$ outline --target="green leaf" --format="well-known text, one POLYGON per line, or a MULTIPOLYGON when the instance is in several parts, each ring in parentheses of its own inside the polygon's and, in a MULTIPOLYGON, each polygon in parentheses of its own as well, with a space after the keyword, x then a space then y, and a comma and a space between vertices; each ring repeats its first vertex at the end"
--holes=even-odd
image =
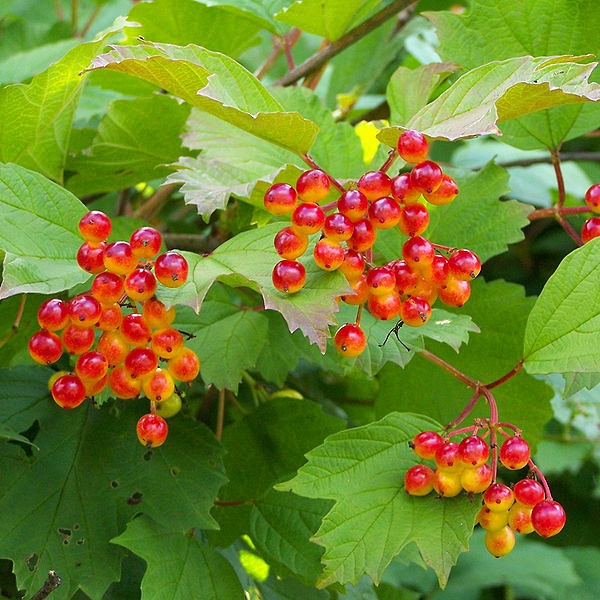
POLYGON ((425 65, 421 65, 415 69, 399 66, 389 79, 386 92, 386 96, 390 109, 390 123, 406 123, 420 110, 427 104, 431 96, 438 86, 451 74, 460 67, 451 63, 433 63, 425 65))
POLYGON ((16 431, 28 429, 37 421, 40 430, 33 441, 40 449, 30 461, 20 448, 10 444, 0 445, 3 468, 3 493, 0 499, 0 509, 12 518, 0 521, 0 555, 12 559, 19 586, 32 591, 40 588, 50 568, 59 572, 63 582, 55 597, 68 599, 80 588, 91 597, 100 597, 112 581, 119 580, 120 558, 108 541, 120 532, 126 520, 141 510, 156 521, 182 533, 192 527, 214 528, 216 524, 209 513, 218 490, 224 481, 220 447, 211 432, 205 426, 180 417, 169 422, 169 437, 165 445, 149 454, 139 443, 135 433, 136 422, 144 409, 135 406, 136 402, 120 404, 119 417, 107 409, 97 410, 88 405, 72 411, 61 410, 49 399, 47 381, 50 371, 43 367, 0 369, 0 422, 16 431))
POLYGON ((314 584, 322 569, 320 561, 323 549, 310 541, 310 537, 316 532, 324 515, 332 504, 328 501, 304 498, 288 492, 279 492, 272 490, 251 508, 249 523, 249 533, 258 550, 266 559, 269 564, 283 570, 283 574, 290 573, 309 585, 314 584))
POLYGON ((0 165, 0 248, 5 251, 2 283, 0 287, 0 299, 23 292, 48 294, 69 288, 88 279, 89 274, 80 269, 75 260, 77 251, 82 242, 77 229, 78 221, 86 211, 84 205, 70 193, 41 175, 16 165, 0 165))
MULTIPOLYGON (((491 61, 526 55, 536 56, 597 54, 600 50, 596 34, 600 25, 600 20, 594 0, 584 0, 575 4, 570 0, 553 0, 550 10, 546 0, 535 0, 529 2, 525 14, 520 0, 504 0, 500 3, 492 0, 474 0, 469 11, 461 16, 451 12, 426 13, 436 26, 440 43, 439 53, 444 59, 454 61, 469 69, 491 61), (481 35, 492 30, 494 35, 481 35), (568 23, 568 35, 565 29, 568 23)), ((504 142, 523 149, 548 148, 558 148, 562 141, 573 138, 595 128, 600 118, 600 104, 586 104, 554 108, 504 123, 501 128, 504 142)))
POLYGON ((571 373, 565 374, 564 396, 567 398, 575 394, 583 389, 587 389, 591 390, 600 384, 600 372, 594 373, 571 373))
POLYGON ((330 41, 335 41, 350 29, 366 18, 374 7, 380 4, 379 0, 347 0, 343 2, 324 2, 320 0, 299 0, 276 15, 277 19, 311 33, 322 36, 330 41))
POLYGON ((174 98, 158 94, 149 97, 114 101, 99 124, 97 133, 89 147, 83 149, 68 161, 67 168, 75 173, 67 180, 67 187, 75 194, 79 196, 124 189, 140 182, 164 177, 172 171, 166 164, 175 161, 183 152, 179 136, 189 113, 189 107, 178 102, 174 98), (160 121, 160 127, 155 126, 160 121))
POLYGON ((156 0, 151 3, 139 3, 132 8, 128 16, 131 22, 138 23, 140 27, 126 28, 127 39, 132 43, 140 36, 147 40, 182 45, 193 43, 234 57, 258 42, 257 35, 261 28, 260 23, 254 18, 240 11, 235 13, 222 6, 208 6, 195 0, 156 0))
MULTIPOLYGON (((416 129, 433 138, 453 140, 488 134, 500 134, 498 123, 526 115, 533 112, 559 105, 600 100, 600 85, 587 81, 596 64, 580 64, 576 62, 588 57, 561 56, 555 57, 537 57, 523 56, 489 63, 473 69, 460 77, 452 86, 414 115, 406 125, 407 128, 416 129)), ((386 128, 379 135, 379 140, 394 147, 402 129, 397 128, 386 128)))
POLYGON ((52 179, 62 183, 63 173, 72 121, 76 105, 84 80, 81 76, 81 72, 105 45, 106 38, 122 24, 120 20, 113 30, 107 32, 97 40, 80 44, 68 52, 57 62, 44 71, 35 76, 30 83, 10 85, 0 88, 0 104, 3 108, 3 117, 0 123, 0 161, 13 162, 39 172, 52 179))
POLYGON ((307 399, 280 398, 269 401, 241 420, 224 429, 222 442, 226 452, 224 459, 226 471, 229 481, 219 492, 219 500, 236 502, 245 501, 249 503, 214 508, 213 514, 223 530, 217 534, 220 545, 228 545, 240 534, 248 531, 248 522, 254 502, 263 498, 275 483, 295 472, 305 461, 304 454, 319 444, 328 435, 344 427, 343 421, 324 413, 319 405, 307 399))
POLYGON ((600 241, 593 240, 566 256, 544 287, 529 317, 525 334, 524 347, 525 368, 531 373, 597 372, 600 361, 600 346, 597 341, 600 330, 600 241))
POLYGON ((282 22, 275 20, 274 16, 283 8, 291 4, 294 0, 203 0, 202 3, 208 6, 220 6, 234 14, 240 15, 245 18, 254 18, 263 28, 280 34, 285 32, 288 28, 282 22))
POLYGON ((266 342, 268 322, 265 314, 250 310, 240 310, 240 306, 223 299, 205 300, 198 317, 191 311, 181 311, 181 316, 177 316, 177 327, 194 335, 194 337, 185 344, 197 353, 200 359, 202 380, 208 385, 213 385, 219 389, 227 389, 237 393, 239 383, 245 370, 253 368, 266 342), (252 344, 247 343, 252 339, 252 344))
POLYGON ((205 600, 236 599, 243 600, 245 596, 238 578, 232 567, 225 558, 191 535, 173 531, 160 525, 143 515, 130 522, 124 532, 110 541, 124 547, 146 560, 147 568, 141 583, 142 600, 188 600, 192 598, 201 598, 205 600))
MULTIPOLYGON (((426 348, 476 381, 492 382, 512 370, 522 358, 522 342, 528 314, 534 302, 533 298, 526 298, 522 287, 501 281, 487 282, 475 280, 470 300, 459 312, 468 311, 474 322, 479 326, 481 333, 470 336, 468 345, 462 347, 459 355, 439 343, 429 342, 426 348)), ((380 391, 375 406, 377 415, 382 416, 393 410, 425 413, 445 425, 459 414, 469 401, 472 391, 445 371, 418 355, 403 370, 388 364, 379 375, 380 391)), ((553 417, 550 403, 552 392, 548 385, 521 371, 509 380, 493 390, 499 409, 500 420, 511 422, 523 429, 524 436, 534 448, 541 436, 545 425, 553 417)), ((489 417, 489 409, 482 399, 466 423, 474 417, 489 417)))
POLYGON ((273 286, 271 280, 272 269, 279 259, 273 247, 272 241, 282 223, 274 223, 258 229, 246 231, 219 246, 210 256, 202 257, 186 253, 190 269, 190 275, 186 284, 174 292, 164 291, 160 296, 163 300, 187 304, 198 311, 208 290, 217 279, 233 287, 247 286, 261 293, 265 308, 279 311, 288 323, 291 332, 300 329, 309 340, 324 350, 329 333, 329 325, 333 323, 333 314, 337 309, 335 297, 344 294, 348 289, 346 281, 341 274, 324 272, 315 265, 311 254, 304 259, 307 275, 306 285, 299 293, 288 295, 278 292, 273 286))
POLYGON ((438 500, 432 496, 421 498, 409 496, 403 492, 403 473, 416 462, 408 443, 419 431, 441 429, 440 424, 423 416, 407 413, 391 413, 379 421, 332 435, 320 446, 307 454, 308 463, 301 468, 294 479, 276 487, 312 498, 328 498, 337 501, 325 517, 314 539, 326 548, 323 558, 325 570, 317 585, 323 587, 335 583, 357 582, 364 572, 378 583, 383 572, 394 556, 411 543, 416 543, 425 562, 436 571, 441 587, 445 585, 451 568, 461 552, 467 550, 478 506, 465 497, 438 500))
POLYGON ((114 46, 110 52, 99 56, 93 61, 90 69, 108 69, 138 77, 163 88, 187 102, 254 135, 298 154, 306 153, 312 144, 317 131, 317 126, 297 113, 284 112, 280 105, 254 76, 232 59, 224 55, 193 45, 183 47, 166 44, 145 44, 137 46, 114 46))
POLYGON ((4 424, 0 423, 0 438, 3 438, 7 440, 17 441, 21 443, 29 445, 33 445, 28 438, 25 437, 4 424))

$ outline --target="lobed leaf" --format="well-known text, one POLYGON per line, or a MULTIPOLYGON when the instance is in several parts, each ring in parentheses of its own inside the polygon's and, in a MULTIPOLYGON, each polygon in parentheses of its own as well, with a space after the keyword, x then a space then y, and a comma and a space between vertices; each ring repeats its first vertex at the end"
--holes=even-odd
POLYGON ((164 89, 185 101, 258 137, 298 154, 307 152, 314 140, 317 130, 317 126, 297 113, 283 111, 281 106, 255 77, 234 60, 225 55, 192 44, 183 47, 166 44, 148 44, 134 46, 113 46, 111 51, 95 58, 88 70, 106 69, 128 74, 143 79, 164 89))
POLYGON ((70 288, 87 280, 90 276, 77 265, 75 258, 78 249, 82 242, 77 229, 78 221, 86 211, 84 205, 71 193, 37 173, 17 165, 0 164, 0 248, 5 251, 2 283, 0 287, 0 299, 24 292, 48 294, 70 288))
POLYGON ((312 498, 330 498, 336 502, 326 515, 313 539, 326 548, 323 557, 325 569, 318 583, 321 588, 334 583, 357 582, 364 572, 377 583, 393 557, 409 544, 416 543, 425 563, 435 570, 441 586, 445 585, 451 568, 456 562, 459 554, 467 548, 478 506, 465 497, 438 500, 431 496, 423 498, 411 497, 403 492, 403 474, 416 460, 407 443, 420 431, 442 429, 438 423, 420 415, 393 412, 376 422, 332 435, 320 446, 307 454, 308 461, 293 479, 276 487, 312 498))
POLYGON ((598 343, 598 336, 600 332, 600 241, 592 240, 567 256, 547 282, 529 316, 524 341, 524 356, 526 369, 531 373, 540 373, 597 372, 600 361, 600 347, 598 343))

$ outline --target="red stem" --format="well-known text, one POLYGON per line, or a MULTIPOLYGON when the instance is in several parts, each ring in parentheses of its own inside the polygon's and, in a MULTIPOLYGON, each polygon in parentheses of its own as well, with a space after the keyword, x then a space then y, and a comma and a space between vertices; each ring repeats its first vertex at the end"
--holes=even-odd
POLYGON ((460 424, 470 413, 473 409, 481 396, 481 390, 477 389, 461 413, 457 417, 447 424, 445 428, 446 430, 450 429, 455 426, 460 424))
POLYGON ((537 209, 528 214, 528 219, 531 221, 543 218, 554 217, 558 215, 580 214, 590 212, 590 208, 586 205, 581 205, 583 206, 561 207, 556 206, 548 208, 537 209))
MULTIPOLYGON (((321 169, 311 156, 307 153, 302 155, 302 159, 313 169, 318 169, 326 172, 322 169, 321 169)), ((342 184, 333 177, 330 174, 326 173, 331 182, 337 189, 343 193, 346 191, 342 184)))
POLYGON ((379 171, 383 172, 387 172, 389 168, 390 168, 397 158, 398 156, 397 152, 395 149, 391 149, 389 152, 387 157, 385 161, 381 167, 380 167, 379 171))
POLYGON ((468 433, 470 434, 475 433, 475 431, 480 428, 479 427, 478 425, 472 425, 470 426, 461 428, 444 434, 444 437, 450 438, 464 433, 468 433))
POLYGON ((546 499, 548 500, 552 500, 552 495, 548 484, 546 479, 540 469, 536 466, 534 462, 530 459, 528 462, 530 469, 536 474, 540 481, 545 491, 546 499))
POLYGON ((449 373, 463 383, 475 390, 479 391, 481 388, 481 384, 460 371, 436 355, 424 349, 419 352, 419 354, 431 362, 437 364, 443 368, 449 373))
POLYGON ((490 383, 485 385, 488 390, 496 387, 502 384, 508 380, 513 377, 522 369, 524 360, 522 358, 513 369, 498 379, 490 383))

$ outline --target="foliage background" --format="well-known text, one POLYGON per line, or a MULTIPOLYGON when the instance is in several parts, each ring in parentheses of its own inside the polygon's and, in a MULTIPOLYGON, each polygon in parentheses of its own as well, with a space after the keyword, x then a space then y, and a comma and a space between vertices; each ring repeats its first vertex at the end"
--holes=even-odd
MULTIPOLYGON (((52 568, 63 578, 52 598, 260 598, 401 600, 423 598, 596 598, 600 592, 598 452, 600 243, 579 249, 556 219, 531 217, 535 209, 579 206, 588 186, 599 180, 597 73, 589 62, 598 56, 600 13, 594 0, 497 0, 396 2, 369 0, 330 1, 122 0, 6 0, 0 4, 0 250, 4 262, 0 294, 0 486, 0 583, 4 597, 32 596, 52 568), (437 243, 473 248, 487 262, 463 310, 438 310, 430 326, 401 333, 411 352, 394 341, 379 349, 390 325, 366 321, 370 342, 366 354, 350 365, 325 348, 330 326, 354 317, 332 299, 346 288, 342 278, 310 267, 308 288, 293 299, 283 298, 270 287, 273 236, 280 227, 261 208, 263 192, 272 181, 293 181, 305 167, 304 152, 341 181, 382 165, 402 126, 411 124, 437 138, 432 153, 458 180, 462 193, 454 204, 434 213, 429 233, 437 243), (147 461, 133 431, 144 403, 113 403, 63 413, 47 398, 48 369, 33 365, 26 350, 38 305, 50 294, 66 297, 85 288, 86 276, 75 264, 77 219, 90 207, 115 216, 115 237, 123 237, 144 222, 162 229, 167 246, 189 251, 192 281, 166 300, 178 303, 178 326, 197 335, 191 343, 202 360, 202 379, 186 390, 184 412, 171 420, 169 441, 147 461), (479 531, 462 530, 450 541, 449 527, 470 520, 470 502, 413 501, 397 494, 403 471, 412 461, 405 444, 411 430, 451 420, 468 401, 469 390, 418 352, 425 348, 478 381, 493 382, 525 358, 525 369, 496 390, 502 418, 518 424, 536 448, 536 459, 568 513, 568 527, 552 541, 520 540, 512 554, 498 561, 486 555, 479 531), (379 463, 363 457, 352 481, 312 482, 304 463, 317 464, 338 443, 348 455, 365 450, 365 435, 393 448, 379 463), (291 86, 285 44, 296 64, 352 41, 297 86, 291 86), (388 9, 390 17, 366 34, 359 26, 388 9), (560 155, 565 193, 552 165, 560 155), (386 519, 370 520, 380 508, 386 519)), ((397 233, 380 236, 376 250, 382 260, 396 258, 401 240, 397 233)), ((568 220, 577 231, 586 216, 574 213, 568 220)))

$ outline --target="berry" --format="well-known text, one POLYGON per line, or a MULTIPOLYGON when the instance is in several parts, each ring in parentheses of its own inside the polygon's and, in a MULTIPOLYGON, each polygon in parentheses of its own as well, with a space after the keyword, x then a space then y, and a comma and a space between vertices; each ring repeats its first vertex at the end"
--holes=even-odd
POLYGON ((135 379, 130 375, 124 365, 121 364, 115 367, 109 372, 108 379, 108 384, 115 397, 122 399, 132 399, 140 395, 142 384, 141 379, 135 379))
POLYGON ((429 240, 421 236, 416 236, 409 239, 403 244, 402 253, 404 259, 409 267, 413 270, 422 273, 428 272, 435 255, 435 249, 429 240))
POLYGON ((130 344, 119 330, 105 331, 99 339, 96 347, 97 351, 106 357, 109 367, 113 367, 123 362, 130 349, 130 344))
POLYGON ((168 370, 175 380, 185 382, 189 382, 193 380, 197 377, 200 370, 200 362, 195 352, 189 348, 182 346, 168 362, 167 365, 168 370))
POLYGON ((413 130, 406 130, 401 133, 397 142, 397 148, 399 156, 408 163, 418 163, 426 159, 429 151, 428 143, 424 136, 420 132, 413 130))
POLYGON ((62 331, 61 338, 63 346, 68 353, 74 355, 79 355, 91 349, 95 339, 94 327, 81 327, 71 324, 62 331))
POLYGON ((508 525, 497 531, 487 531, 485 537, 485 547, 492 555, 498 558, 511 552, 515 544, 515 536, 513 531, 508 525))
POLYGON ((437 469, 435 472, 433 484, 434 489, 440 496, 447 497, 454 497, 461 493, 462 489, 460 481, 460 473, 437 469))
POLYGON ((454 472, 460 472, 463 466, 459 458, 459 445, 455 442, 445 442, 437 449, 434 457, 435 463, 439 470, 454 472))
POLYGON ((125 291, 132 300, 140 302, 145 302, 154 296, 157 286, 156 278, 153 273, 143 268, 139 268, 128 274, 125 279, 124 284, 125 291))
POLYGON ((341 195, 337 202, 337 207, 339 212, 354 222, 364 218, 367 214, 369 203, 367 197, 358 190, 348 190, 341 195))
POLYGON ((481 263, 476 254, 469 250, 465 249, 459 249, 452 253, 448 261, 449 273, 455 278, 460 280, 469 281, 477 277, 481 270, 481 263))
POLYGON ((527 465, 530 458, 530 449, 528 444, 521 436, 514 436, 504 441, 500 449, 500 460, 505 467, 512 470, 520 469, 527 465))
POLYGON ((423 193, 430 194, 436 191, 441 185, 443 177, 443 173, 438 164, 430 160, 426 160, 414 166, 410 174, 412 184, 423 193))
POLYGON ((167 308, 163 302, 155 298, 152 298, 144 303, 142 312, 144 319, 151 328, 161 328, 166 327, 174 321, 175 315, 175 307, 167 308))
POLYGON ((324 237, 316 243, 313 250, 313 257, 316 265, 323 270, 330 271, 336 270, 343 262, 344 258, 344 248, 337 242, 324 237))
POLYGON ((549 499, 540 502, 533 507, 531 518, 534 529, 539 535, 545 538, 553 536, 560 532, 564 527, 566 520, 566 514, 561 504, 553 500, 549 499))
POLYGON ((323 227, 325 220, 325 215, 322 209, 315 203, 300 203, 295 209, 292 214, 291 220, 293 229, 298 232, 308 235, 319 232, 323 227))
POLYGON ((361 253, 359 253, 351 249, 345 249, 344 254, 344 259, 338 270, 344 274, 349 283, 353 283, 358 280, 364 271, 365 265, 365 260, 361 253))
POLYGON ((301 256, 306 250, 308 246, 308 236, 305 234, 291 227, 285 227, 277 233, 274 239, 274 246, 279 256, 286 259, 295 259, 301 256))
POLYGON ((389 229, 397 225, 400 219, 401 211, 399 204, 393 198, 386 196, 373 201, 369 208, 368 213, 369 218, 375 227, 379 229, 389 229))
POLYGON ((586 220, 582 228, 581 233, 581 237, 584 244, 588 242, 592 239, 600 236, 600 217, 591 217, 590 219, 586 220))
POLYGON ((409 173, 403 173, 391 179, 391 192, 393 197, 398 201, 402 203, 406 206, 416 203, 421 196, 421 191, 413 184, 409 173))
POLYGON ((518 533, 523 534, 528 534, 534 531, 534 529, 531 518, 532 511, 533 507, 524 505, 520 503, 515 502, 509 511, 508 518, 508 523, 511 528, 518 533))
POLYGON ((374 295, 385 295, 389 294, 395 290, 396 282, 394 271, 386 266, 384 266, 371 268, 367 274, 366 281, 369 288, 369 292, 374 295))
POLYGON ((105 389, 108 381, 108 375, 106 374, 101 378, 94 381, 82 380, 85 390, 85 397, 91 397, 95 396, 105 389))
POLYGON ((168 359, 172 357, 176 351, 183 347, 184 343, 183 335, 177 330, 171 327, 166 328, 155 331, 152 335, 151 348, 161 358, 168 359))
POLYGON ((297 194, 303 202, 312 202, 316 203, 326 198, 329 193, 330 187, 330 181, 328 175, 324 172, 318 169, 314 169, 305 172, 300 175, 296 183, 297 194))
POLYGON ((51 393, 54 400, 60 407, 67 409, 71 409, 80 405, 84 400, 86 396, 85 387, 81 380, 76 375, 66 374, 57 379, 52 386, 51 393))
POLYGON ((98 243, 106 240, 110 234, 112 226, 110 218, 107 215, 100 211, 95 210, 87 213, 80 219, 78 226, 80 233, 87 242, 98 243))
POLYGON ((461 473, 460 478, 461 484, 465 491, 475 494, 484 492, 492 482, 493 472, 489 464, 484 463, 476 467, 466 467, 461 473))
POLYGON ((340 327, 335 334, 334 338, 334 342, 337 349, 341 354, 347 357, 355 357, 361 354, 365 349, 367 341, 364 332, 358 324, 353 324, 349 323, 340 327))
POLYGON ((473 467, 478 467, 487 462, 489 455, 489 449, 488 445, 484 439, 476 435, 472 435, 464 438, 459 444, 459 458, 466 466, 473 467))
POLYGON ((59 360, 63 351, 61 340, 55 333, 46 330, 42 330, 33 334, 29 340, 28 345, 29 352, 32 359, 38 363, 45 365, 51 364, 59 360))
POLYGON ((103 305, 112 305, 120 300, 124 293, 124 286, 123 279, 118 275, 114 273, 106 271, 96 275, 92 283, 91 292, 95 299, 103 305))
POLYGON ((162 285, 169 288, 176 288, 181 286, 186 282, 188 275, 188 265, 187 261, 180 253, 173 251, 168 251, 158 256, 155 262, 154 267, 155 276, 162 285))
POLYGON ((152 401, 159 402, 168 398, 174 393, 175 389, 174 381, 172 375, 165 369, 158 367, 149 375, 142 380, 142 389, 147 398, 152 401))
POLYGON ((104 306, 101 314, 96 325, 97 328, 104 331, 111 331, 119 328, 122 322, 123 316, 123 312, 121 306, 116 303, 108 306, 104 306))
POLYGON ((132 313, 123 317, 120 329, 121 332, 128 343, 133 346, 144 346, 151 341, 152 331, 150 327, 141 314, 137 313, 132 313))
POLYGON ((267 211, 274 215, 285 215, 290 213, 293 211, 297 201, 297 195, 295 189, 287 183, 276 183, 269 187, 264 196, 264 205, 267 211))
POLYGON ((369 312, 376 318, 380 320, 389 320, 397 318, 400 313, 402 302, 399 295, 396 291, 394 291, 384 295, 369 295, 367 303, 369 312))
POLYGON ((156 412, 157 414, 165 419, 171 418, 172 417, 179 413, 182 407, 182 402, 181 397, 178 393, 174 392, 171 396, 163 400, 158 404, 157 403, 156 412))
POLYGON ((420 235, 425 232, 429 224, 429 212, 426 207, 419 203, 416 203, 411 205, 406 206, 401 210, 398 225, 399 229, 406 235, 410 237, 420 235))
POLYGON ((108 362, 106 357, 101 353, 95 350, 91 350, 80 355, 76 362, 75 370, 77 375, 84 383, 89 382, 95 382, 102 379, 108 373, 108 362))
POLYGON ((443 285, 449 273, 448 261, 446 257, 438 254, 436 254, 433 259, 431 266, 430 281, 437 287, 443 285))
POLYGON ((592 212, 596 213, 600 213, 600 183, 596 183, 589 188, 586 192, 584 199, 586 204, 592 212))
POLYGON ((430 493, 433 489, 433 484, 435 476, 433 471, 429 466, 420 464, 410 467, 406 472, 404 478, 404 487, 406 492, 411 495, 418 496, 424 496, 430 493))
POLYGON ((40 306, 37 313, 37 319, 41 328, 50 331, 57 331, 63 329, 69 321, 68 309, 66 303, 59 299, 54 298, 44 301, 40 306))
POLYGON ((129 352, 125 358, 124 364, 129 374, 133 378, 142 378, 155 370, 158 365, 158 357, 152 349, 143 347, 136 347, 129 352))
POLYGON ((533 507, 545 498, 545 494, 543 486, 537 481, 533 479, 524 479, 517 482, 514 486, 513 490, 516 502, 524 505, 533 507))
POLYGON ((136 428, 136 433, 141 444, 147 447, 154 448, 163 444, 168 434, 168 427, 166 421, 160 416, 156 414, 146 414, 139 419, 136 428))
POLYGON ((491 510, 487 506, 483 506, 477 516, 477 522, 487 531, 498 531, 504 528, 508 522, 509 511, 504 511, 500 512, 491 510))
POLYGON ((118 275, 127 275, 135 269, 138 263, 138 258, 134 255, 130 243, 122 240, 108 244, 104 252, 103 258, 105 269, 118 275))
POLYGON ((381 171, 368 171, 362 175, 357 184, 358 189, 369 201, 373 201, 391 194, 391 180, 387 174, 381 171))
POLYGON ((324 235, 335 242, 346 241, 352 236, 354 229, 354 225, 350 218, 338 212, 335 212, 325 217, 323 228, 324 235))
POLYGON ((79 266, 84 270, 92 274, 97 274, 102 272, 105 270, 104 261, 104 253, 107 245, 104 241, 99 244, 91 244, 87 242, 84 242, 79 249, 76 256, 76 260, 79 266))
POLYGON ((443 303, 449 306, 461 307, 466 303, 470 296, 470 283, 467 281, 458 280, 451 276, 448 276, 441 286, 438 287, 438 297, 443 303))
POLYGON ((424 431, 416 435, 410 444, 416 455, 423 459, 430 460, 434 458, 436 452, 444 443, 443 439, 437 432, 431 431, 424 431))
POLYGON ((129 242, 135 257, 140 258, 150 259, 156 256, 160 252, 162 241, 162 236, 155 228, 146 226, 137 229, 131 234, 129 242))
POLYGON ((428 322, 431 316, 431 307, 428 301, 421 297, 417 296, 412 296, 403 302, 400 309, 400 317, 405 324, 414 327, 418 327, 423 325, 428 322))
POLYGON ((281 292, 286 293, 294 293, 300 290, 304 285, 306 281, 306 272, 304 266, 299 261, 284 259, 276 264, 273 269, 272 276, 272 281, 275 288, 281 292))
POLYGON ((364 252, 371 249, 376 239, 376 231, 371 222, 367 219, 360 219, 354 223, 354 231, 347 243, 350 248, 358 252, 364 252))
POLYGON ((342 300, 346 303, 352 305, 363 305, 368 299, 370 292, 369 288, 366 282, 366 275, 361 275, 356 281, 352 282, 352 286, 353 290, 352 293, 343 295, 342 300))
POLYGON ((457 185, 453 178, 443 173, 441 182, 438 188, 433 192, 424 194, 425 199, 431 204, 439 206, 445 205, 451 203, 458 194, 459 190, 457 185))
POLYGON ((420 278, 407 264, 405 260, 397 260, 392 263, 396 281, 396 290, 402 295, 410 295, 416 287, 420 278))
POLYGON ((95 297, 87 295, 79 295, 71 299, 67 305, 68 312, 71 322, 79 327, 92 327, 98 320, 102 312, 102 306, 95 297))
POLYGON ((483 498, 485 505, 493 511, 500 512, 507 511, 512 505, 514 501, 514 495, 512 490, 506 485, 498 483, 492 483, 484 493, 483 498))

